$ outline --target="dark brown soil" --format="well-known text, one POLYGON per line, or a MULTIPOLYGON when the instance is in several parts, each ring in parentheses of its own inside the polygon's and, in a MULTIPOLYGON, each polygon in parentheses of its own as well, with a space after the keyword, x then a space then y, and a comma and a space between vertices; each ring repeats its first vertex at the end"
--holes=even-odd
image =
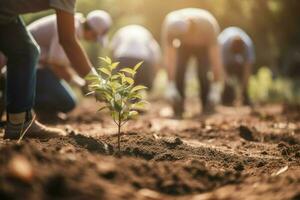
POLYGON ((220 107, 217 114, 206 117, 197 117, 197 105, 192 100, 187 108, 187 118, 178 120, 167 117, 170 109, 165 102, 153 102, 150 111, 138 120, 130 122, 124 127, 120 154, 117 150, 116 128, 106 113, 95 113, 97 107, 93 100, 85 100, 81 106, 69 116, 68 120, 54 125, 66 129, 69 133, 67 137, 45 140, 33 140, 25 139, 19 145, 14 141, 0 139, 0 199, 104 199, 113 200, 124 199, 161 200, 176 199, 183 200, 224 199, 268 199, 277 200, 286 199, 295 200, 300 198, 300 115, 299 110, 290 107, 277 105, 265 105, 252 110, 246 107, 233 108, 225 107, 220 107))

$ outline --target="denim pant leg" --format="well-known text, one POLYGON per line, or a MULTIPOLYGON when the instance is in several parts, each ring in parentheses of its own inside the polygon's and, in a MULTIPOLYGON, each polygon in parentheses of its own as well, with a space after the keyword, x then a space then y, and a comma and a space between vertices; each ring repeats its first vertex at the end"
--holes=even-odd
POLYGON ((6 97, 6 108, 8 113, 16 113, 25 112, 31 110, 34 104, 35 92, 36 78, 36 74, 35 67, 37 63, 39 55, 39 50, 34 40, 30 34, 27 30, 21 18, 19 18, 14 21, 8 24, 0 25, 0 49, 6 56, 8 60, 7 65, 6 97))
POLYGON ((51 69, 45 67, 37 70, 37 80, 36 97, 35 110, 37 111, 46 112, 50 114, 60 112, 66 113, 74 109, 76 105, 76 99, 74 94, 72 90, 69 86, 65 81, 61 80, 53 73, 51 69))

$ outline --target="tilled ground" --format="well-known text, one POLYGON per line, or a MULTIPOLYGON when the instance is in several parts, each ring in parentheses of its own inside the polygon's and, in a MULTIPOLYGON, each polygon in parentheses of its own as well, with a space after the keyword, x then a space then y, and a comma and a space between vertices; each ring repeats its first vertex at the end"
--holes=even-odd
POLYGON ((122 140, 121 153, 117 153, 117 144, 116 129, 106 113, 95 113, 96 108, 94 102, 90 100, 85 100, 82 105, 66 121, 54 125, 68 130, 69 136, 60 138, 47 140, 23 140, 19 145, 14 141, 0 139, 0 199, 107 199, 111 200, 126 199, 142 199, 159 200, 178 199, 183 200, 226 199, 286 199, 295 200, 300 199, 300 108, 274 105, 259 106, 253 110, 245 107, 233 108, 220 107, 217 114, 206 117, 197 117, 198 106, 192 100, 187 108, 187 118, 180 120, 170 118, 170 108, 163 102, 153 102, 150 111, 142 116, 139 120, 128 123, 124 130, 122 140))

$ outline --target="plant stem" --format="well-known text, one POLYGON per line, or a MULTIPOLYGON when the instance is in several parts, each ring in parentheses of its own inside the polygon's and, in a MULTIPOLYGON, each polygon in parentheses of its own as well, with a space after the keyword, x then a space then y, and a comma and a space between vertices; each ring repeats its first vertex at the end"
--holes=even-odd
POLYGON ((120 153, 121 149, 120 144, 121 130, 121 122, 122 124, 121 119, 121 113, 119 112, 118 128, 118 150, 120 153))

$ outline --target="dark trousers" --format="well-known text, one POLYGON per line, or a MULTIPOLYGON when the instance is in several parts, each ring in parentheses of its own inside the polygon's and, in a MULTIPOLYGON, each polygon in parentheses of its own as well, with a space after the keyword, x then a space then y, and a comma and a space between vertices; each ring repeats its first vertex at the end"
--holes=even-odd
POLYGON ((73 91, 65 81, 61 80, 53 73, 51 69, 45 67, 37 70, 37 83, 36 90, 35 111, 42 113, 51 114, 55 114, 59 112, 67 113, 71 111, 75 108, 77 103, 75 95, 73 91))
POLYGON ((209 67, 208 56, 208 48, 206 47, 194 47, 182 45, 178 50, 177 53, 176 75, 175 79, 177 88, 184 100, 185 96, 185 77, 188 62, 190 58, 194 56, 197 60, 198 65, 197 68, 198 78, 200 86, 200 97, 204 108, 207 104, 210 85, 210 82, 208 78, 209 67))
MULTIPOLYGON (((229 77, 235 77, 239 84, 239 88, 240 86, 242 90, 243 104, 247 105, 251 104, 247 88, 248 88, 247 85, 243 85, 245 81, 244 80, 245 64, 241 64, 229 63, 225 65, 226 72, 229 77)), ((235 89, 234 85, 231 85, 227 83, 226 82, 223 94, 222 101, 224 105, 229 105, 229 106, 233 105, 234 102, 236 98, 237 94, 235 93, 235 89)))
POLYGON ((8 24, 0 25, 0 51, 2 51, 8 59, 7 64, 6 96, 6 109, 8 113, 17 113, 29 111, 33 108, 35 96, 36 76, 36 70, 35 66, 37 65, 39 54, 39 50, 32 37, 26 28, 22 20, 19 17, 18 19, 8 24))
MULTIPOLYGON (((75 108, 77 103, 75 95, 73 91, 70 87, 65 81, 61 80, 55 75, 51 69, 46 67, 37 70, 36 90, 35 105, 34 107, 35 111, 41 114, 56 114, 60 112, 66 113, 71 111, 75 108)), ((0 76, 0 92, 4 91, 5 80, 4 76, 0 76)), ((4 110, 2 110, 4 101, 1 97, 3 96, 0 94, 0 119, 4 110)))

